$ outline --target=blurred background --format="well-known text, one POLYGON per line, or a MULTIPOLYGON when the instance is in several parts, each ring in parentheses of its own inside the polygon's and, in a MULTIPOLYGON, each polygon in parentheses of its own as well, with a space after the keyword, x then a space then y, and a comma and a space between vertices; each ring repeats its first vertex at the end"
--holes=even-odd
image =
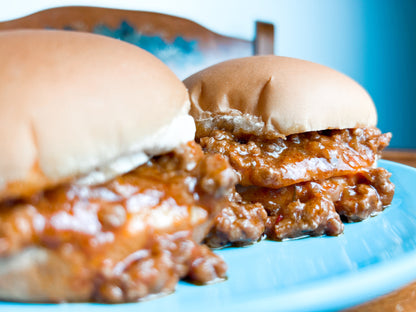
POLYGON ((326 65, 347 74, 366 88, 375 102, 379 117, 379 127, 384 132, 393 132, 391 147, 402 148, 416 148, 416 13, 416 1, 412 0, 259 0, 213 0, 207 1, 177 0, 173 1, 165 0, 153 1, 131 0, 86 0, 82 1, 68 0, 19 0, 7 1, 0 1, 0 22, 24 16, 48 8, 69 5, 84 5, 157 12, 174 15, 192 20, 220 34, 250 40, 255 36, 255 20, 265 21, 275 24, 275 54, 300 58, 326 65))

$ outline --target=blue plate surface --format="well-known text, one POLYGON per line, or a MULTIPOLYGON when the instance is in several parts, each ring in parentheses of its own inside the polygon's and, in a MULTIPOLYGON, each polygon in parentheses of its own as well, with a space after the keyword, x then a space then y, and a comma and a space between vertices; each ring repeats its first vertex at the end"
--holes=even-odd
POLYGON ((57 311, 98 312, 108 311, 117 312, 180 311, 184 312, 203 311, 215 312, 228 311, 335 311, 361 303, 387 293, 416 279, 416 169, 386 161, 379 161, 380 165, 392 172, 392 180, 396 185, 396 192, 392 205, 378 216, 359 223, 346 224, 344 234, 337 237, 317 237, 281 242, 264 241, 246 248, 231 248, 218 251, 225 259, 229 267, 227 281, 207 286, 196 286, 181 282, 174 294, 157 299, 144 302, 118 305, 82 304, 38 304, 0 303, 0 311, 38 312, 57 311))

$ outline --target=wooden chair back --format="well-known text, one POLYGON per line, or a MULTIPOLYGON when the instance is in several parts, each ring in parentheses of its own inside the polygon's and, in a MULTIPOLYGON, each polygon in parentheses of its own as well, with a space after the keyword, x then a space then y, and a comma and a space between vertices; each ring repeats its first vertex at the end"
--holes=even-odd
POLYGON ((162 14, 149 12, 90 7, 72 6, 70 7, 61 7, 44 10, 25 17, 0 23, 0 30, 15 29, 28 29, 39 28, 62 29, 97 33, 121 39, 137 45, 151 52, 167 64, 182 79, 203 68, 218 62, 233 58, 262 54, 274 54, 274 28, 272 24, 261 22, 256 22, 256 32, 254 40, 246 40, 220 35, 192 21, 183 18, 162 14))

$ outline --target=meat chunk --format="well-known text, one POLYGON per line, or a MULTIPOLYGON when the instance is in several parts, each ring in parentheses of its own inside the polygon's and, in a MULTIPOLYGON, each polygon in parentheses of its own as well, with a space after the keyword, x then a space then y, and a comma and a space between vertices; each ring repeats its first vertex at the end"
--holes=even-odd
POLYGON ((391 175, 388 171, 383 168, 372 168, 363 171, 351 176, 345 177, 336 177, 328 180, 323 183, 327 193, 334 202, 337 211, 346 221, 351 222, 361 221, 380 212, 392 202, 395 186, 389 179, 391 175))
POLYGON ((315 198, 305 203, 303 203, 298 200, 289 204, 284 211, 284 214, 276 216, 270 216, 267 221, 266 226, 266 234, 270 239, 281 240, 288 238, 296 238, 306 236, 308 235, 315 236, 326 234, 332 236, 342 233, 344 226, 335 210, 333 203, 325 198, 315 198))
POLYGON ((180 277, 199 284, 205 284, 225 277, 226 269, 226 265, 222 259, 205 246, 197 244, 187 236, 187 232, 179 232, 171 236, 159 236, 157 241, 153 242, 152 246, 147 249, 142 249, 123 261, 118 263, 115 269, 118 271, 116 275, 112 271, 108 276, 102 275, 97 278, 95 282, 94 298, 98 301, 105 302, 127 302, 134 301, 140 298, 145 298, 150 294, 156 294, 161 295, 171 293, 174 289, 180 277))
POLYGON ((337 235, 342 233, 344 227, 332 201, 328 197, 320 184, 313 182, 309 182, 301 184, 295 185, 275 190, 274 189, 253 187, 240 187, 238 189, 243 198, 249 202, 259 202, 264 206, 267 211, 268 217, 265 225, 267 237, 271 239, 278 240, 289 238, 294 238, 309 235, 315 236, 324 234, 331 235, 337 235))
POLYGON ((267 218, 267 213, 263 206, 259 203, 251 204, 240 200, 239 202, 234 201, 228 203, 228 204, 215 219, 215 225, 206 238, 204 243, 213 248, 217 248, 229 245, 240 246, 246 245, 260 240, 265 232, 265 226, 267 218))
POLYGON ((219 256, 215 254, 206 246, 201 245, 196 248, 193 254, 192 253, 190 270, 187 276, 188 280, 195 283, 199 284, 203 284, 215 281, 219 279, 223 279, 225 275, 226 269, 226 265, 219 256))
POLYGON ((365 219, 382 211, 382 204, 378 194, 376 190, 371 186, 363 184, 359 184, 358 186, 345 188, 342 193, 341 199, 336 203, 338 213, 349 221, 360 221, 365 219))

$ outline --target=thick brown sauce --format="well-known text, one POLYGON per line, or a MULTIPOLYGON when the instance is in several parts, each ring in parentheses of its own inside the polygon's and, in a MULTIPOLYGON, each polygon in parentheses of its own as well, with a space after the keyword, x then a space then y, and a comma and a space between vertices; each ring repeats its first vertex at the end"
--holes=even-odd
POLYGON ((200 144, 206 152, 217 153, 228 156, 233 167, 240 175, 240 184, 246 186, 253 185, 272 188, 276 189, 282 187, 306 181, 326 179, 333 176, 340 176, 352 174, 363 168, 370 167, 376 160, 380 151, 387 146, 392 134, 383 134, 376 128, 366 128, 364 129, 354 129, 315 131, 292 135, 285 138, 277 138, 272 140, 259 137, 244 135, 237 136, 225 131, 217 130, 212 131, 209 136, 199 138, 200 144))
MULTIPOLYGON (((242 134, 235 135, 230 132, 218 130, 210 131, 209 136, 198 139, 206 152, 227 155, 233 167, 239 175, 240 181, 235 194, 229 198, 229 204, 216 218, 214 227, 206 239, 206 243, 212 247, 247 244, 257 241, 265 234, 268 238, 277 240, 300 237, 307 235, 337 235, 342 233, 344 227, 341 219, 349 222, 362 220, 379 212, 391 202, 394 192, 394 186, 389 180, 390 175, 385 169, 371 169, 383 148, 388 145, 392 134, 383 134, 376 128, 359 129, 329 130, 292 135, 285 138, 268 138, 242 134)), ((198 132, 206 134, 206 130, 198 132)))
POLYGON ((70 298, 56 298, 53 294, 49 299, 53 301, 70 300, 95 300, 109 302, 117 302, 137 300, 152 294, 172 291, 179 278, 186 277, 199 283, 225 277, 225 263, 206 248, 197 244, 206 233, 213 219, 223 206, 222 198, 235 184, 235 175, 224 158, 220 156, 204 156, 199 146, 192 142, 173 153, 156 158, 128 173, 102 185, 92 187, 72 185, 65 185, 21 201, 3 203, 0 207, 0 256, 10 256, 28 247, 36 246, 52 250, 73 264, 71 270, 83 276, 74 275, 74 279, 79 278, 89 285, 83 293, 78 294, 76 290, 69 289, 67 294, 76 293, 70 298), (74 256, 67 257, 68 248, 74 256))
POLYGON ((390 204, 394 193, 394 186, 389 180, 390 174, 384 168, 377 168, 363 171, 352 176, 335 177, 320 181, 301 183, 278 189, 274 189, 258 187, 239 187, 238 190, 245 201, 255 203, 261 203, 269 215, 265 225, 265 232, 268 238, 279 240, 307 235, 338 235, 342 233, 344 227, 341 219, 348 222, 361 221, 382 211, 384 207, 390 204))

